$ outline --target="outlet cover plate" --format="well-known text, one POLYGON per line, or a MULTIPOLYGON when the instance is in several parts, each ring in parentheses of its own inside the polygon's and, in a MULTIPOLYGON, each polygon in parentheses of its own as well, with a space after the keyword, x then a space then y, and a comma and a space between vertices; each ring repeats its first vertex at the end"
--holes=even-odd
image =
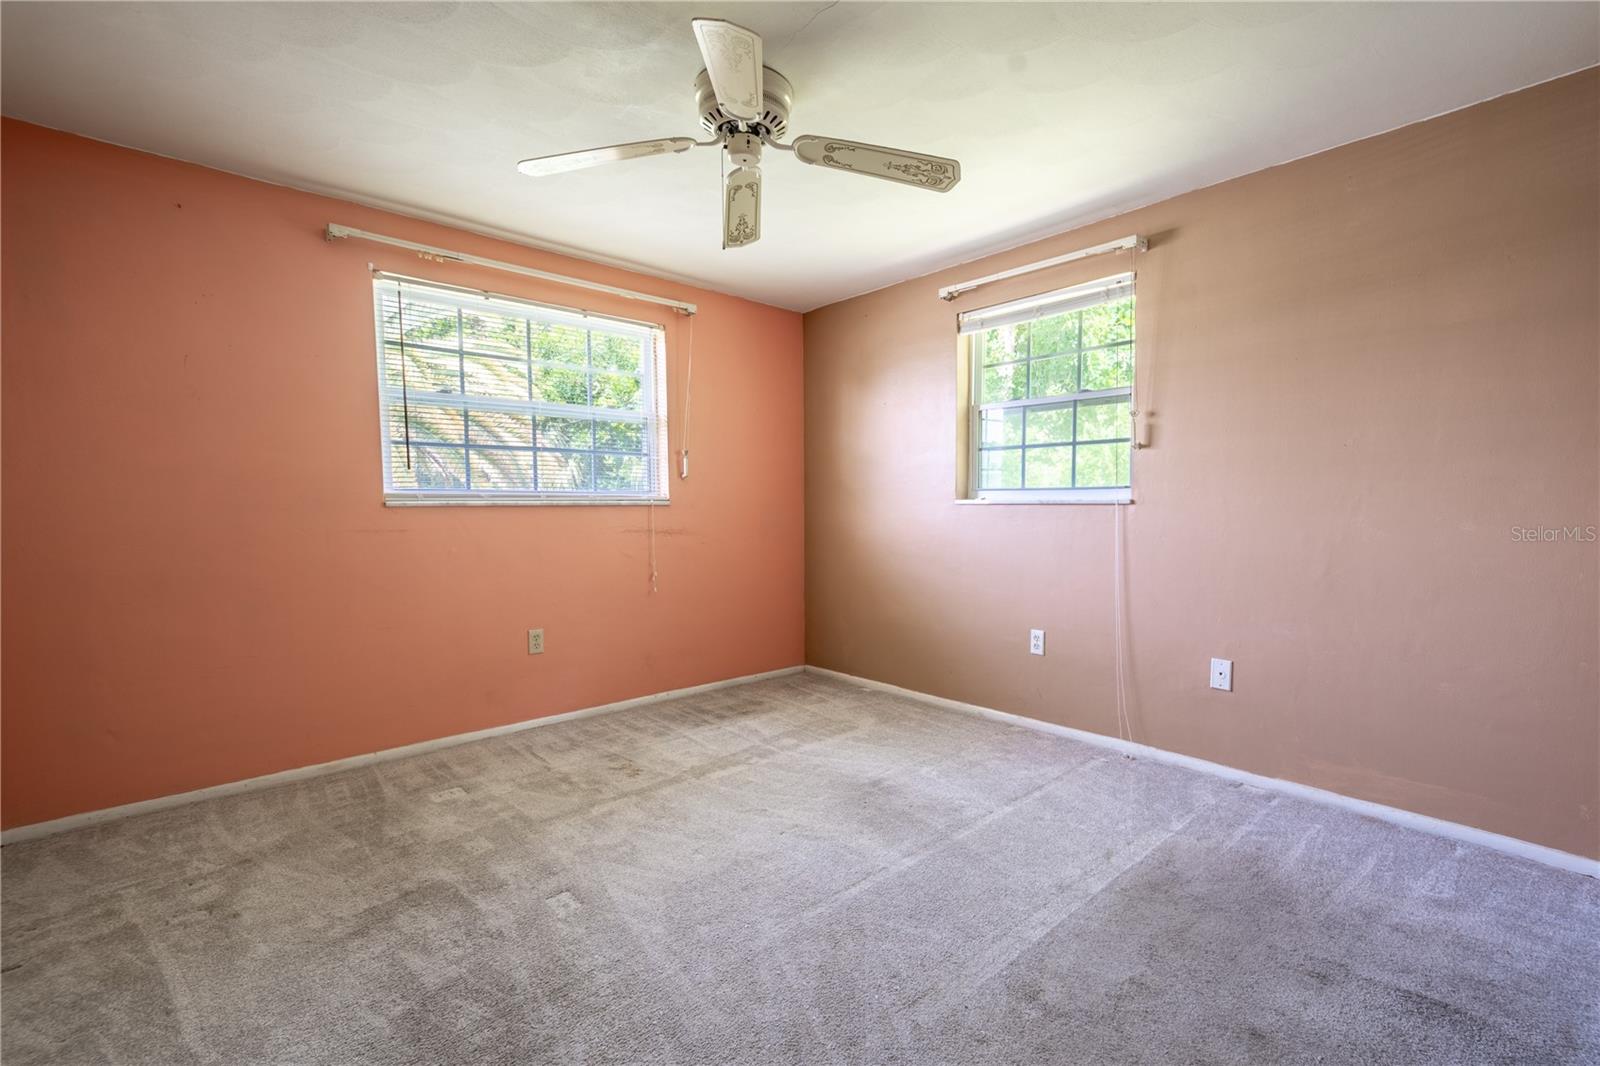
POLYGON ((533 655, 538 654, 542 654, 544 650, 544 633, 542 628, 527 630, 528 644, 528 654, 533 655))
POLYGON ((1232 660, 1212 658, 1210 662, 1210 687, 1215 690, 1232 691, 1232 674, 1233 664, 1232 660))
POLYGON ((1030 629, 1030 641, 1029 648, 1030 654, 1041 656, 1045 655, 1045 631, 1041 629, 1030 629))

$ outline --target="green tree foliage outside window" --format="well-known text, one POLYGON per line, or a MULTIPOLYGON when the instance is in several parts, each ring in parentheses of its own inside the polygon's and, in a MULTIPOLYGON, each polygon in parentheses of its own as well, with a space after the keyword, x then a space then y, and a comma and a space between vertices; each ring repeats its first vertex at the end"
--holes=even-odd
POLYGON ((978 491, 1043 490, 1127 487, 1131 476, 1131 416, 1134 346, 1134 299, 1130 296, 1043 318, 987 329, 972 336, 972 352, 978 413, 976 486, 978 491))

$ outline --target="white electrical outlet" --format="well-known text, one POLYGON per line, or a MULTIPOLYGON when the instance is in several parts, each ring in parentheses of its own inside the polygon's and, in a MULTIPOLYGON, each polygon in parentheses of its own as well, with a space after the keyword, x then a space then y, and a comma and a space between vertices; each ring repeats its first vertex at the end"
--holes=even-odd
POLYGON ((542 654, 544 650, 544 634, 542 628, 527 630, 528 646, 528 654, 542 654))
POLYGON ((1029 648, 1030 654, 1041 656, 1045 655, 1045 631, 1041 629, 1032 629, 1030 632, 1030 639, 1029 648))
POLYGON ((1232 673, 1233 661, 1225 659, 1212 658, 1210 662, 1210 688, 1225 691, 1232 691, 1232 673))

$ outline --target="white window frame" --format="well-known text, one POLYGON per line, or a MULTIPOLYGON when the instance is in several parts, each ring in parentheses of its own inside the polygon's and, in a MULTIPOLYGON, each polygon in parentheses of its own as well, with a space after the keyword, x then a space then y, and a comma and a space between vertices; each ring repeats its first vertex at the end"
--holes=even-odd
MULTIPOLYGON (((659 323, 620 318, 407 276, 374 271, 373 304, 383 498, 386 506, 664 505, 669 503, 665 328, 659 323), (398 287, 428 300, 465 309, 478 306, 500 315, 515 314, 534 322, 649 336, 648 363, 640 362, 642 410, 629 412, 606 408, 466 395, 462 392, 439 393, 390 385, 386 379, 383 296, 398 287), (639 422, 644 426, 645 456, 652 492, 622 493, 591 489, 572 491, 551 490, 395 489, 393 477, 394 448, 390 439, 391 408, 405 403, 460 404, 466 410, 530 412, 533 416, 586 417, 639 422)), ((470 426, 463 446, 470 472, 470 426)), ((530 340, 529 369, 541 365, 532 356, 530 340)), ((534 468, 537 472, 537 444, 527 449, 535 454, 534 468)), ((463 352, 458 331, 456 352, 463 352)), ((508 446, 478 445, 499 450, 508 446)))
MULTIPOLYGON (((1133 364, 1129 386, 981 404, 982 362, 975 354, 972 336, 993 326, 1046 318, 1134 295, 1134 275, 1125 273, 962 314, 959 319, 961 395, 965 423, 963 467, 958 473, 958 502, 982 504, 1096 504, 1132 502, 1135 446, 1133 421, 1130 417, 1126 436, 1071 444, 1125 443, 1128 449, 1129 485, 1123 486, 1000 489, 981 487, 982 417, 985 410, 1017 410, 1061 406, 1079 401, 1127 397, 1131 412, 1134 406, 1133 383, 1137 374, 1137 326, 1129 349, 1133 364)), ((1025 477, 1027 446, 1019 445, 1025 477)))

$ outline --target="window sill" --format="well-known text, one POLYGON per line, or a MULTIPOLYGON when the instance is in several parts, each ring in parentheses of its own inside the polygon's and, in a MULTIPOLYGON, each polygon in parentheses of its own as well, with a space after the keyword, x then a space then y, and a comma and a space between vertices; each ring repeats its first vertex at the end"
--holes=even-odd
POLYGON ((1032 492, 1020 491, 985 495, 972 498, 960 498, 953 501, 959 505, 1043 505, 1130 504, 1134 503, 1131 489, 1093 490, 1069 493, 1055 492, 1032 492))
POLYGON ((383 502, 386 507, 492 506, 665 506, 671 502, 668 497, 542 496, 518 496, 514 495, 385 493, 383 502))

